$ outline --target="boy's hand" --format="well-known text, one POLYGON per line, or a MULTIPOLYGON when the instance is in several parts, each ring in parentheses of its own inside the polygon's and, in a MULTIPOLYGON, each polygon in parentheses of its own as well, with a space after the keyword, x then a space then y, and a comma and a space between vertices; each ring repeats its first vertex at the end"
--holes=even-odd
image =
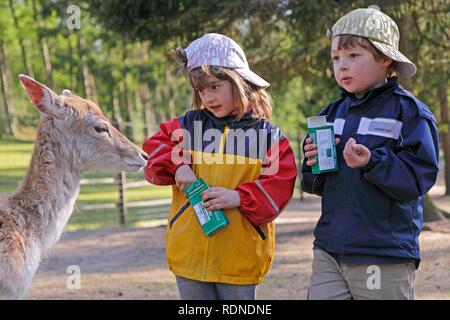
POLYGON ((237 191, 221 187, 212 187, 202 192, 203 206, 208 210, 229 209, 236 208, 240 206, 240 197, 237 191))
POLYGON ((350 138, 347 142, 344 149, 343 154, 345 160, 348 166, 352 168, 360 168, 366 166, 370 160, 371 154, 370 150, 362 144, 357 144, 354 138, 350 138))
MULTIPOLYGON (((316 159, 312 159, 312 157, 318 154, 317 147, 317 145, 312 143, 312 139, 311 138, 307 138, 305 141, 304 152, 305 150, 304 156, 308 159, 306 163, 309 166, 313 166, 317 161, 316 159)), ((340 140, 339 138, 335 138, 335 142, 337 146, 340 142, 340 140)))
POLYGON ((176 171, 175 176, 175 180, 177 188, 179 188, 181 192, 182 191, 183 191, 186 186, 193 182, 197 180, 197 178, 189 165, 181 165, 176 171))

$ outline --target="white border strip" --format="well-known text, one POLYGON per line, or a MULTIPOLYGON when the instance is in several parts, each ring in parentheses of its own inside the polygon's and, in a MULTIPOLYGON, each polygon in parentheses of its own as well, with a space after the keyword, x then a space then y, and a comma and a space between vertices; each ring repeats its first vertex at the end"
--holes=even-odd
POLYGON ((265 189, 264 189, 259 180, 256 180, 255 182, 256 184, 264 194, 269 201, 272 206, 277 213, 279 213, 280 209, 279 208, 271 197, 265 189))
POLYGON ((161 149, 166 146, 167 146, 166 144, 162 144, 156 148, 148 157, 148 159, 151 159, 153 155, 154 155, 161 149))

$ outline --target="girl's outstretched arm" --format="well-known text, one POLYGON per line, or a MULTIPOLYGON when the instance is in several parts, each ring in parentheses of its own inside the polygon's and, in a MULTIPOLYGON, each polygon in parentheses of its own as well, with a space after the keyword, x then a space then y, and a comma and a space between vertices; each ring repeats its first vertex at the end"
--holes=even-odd
POLYGON ((180 118, 175 118, 171 120, 160 124, 160 131, 159 131, 145 141, 142 148, 148 155, 148 160, 144 170, 146 180, 152 184, 161 185, 171 185, 175 184, 175 173, 180 166, 186 163, 185 158, 190 158, 190 155, 186 155, 182 154, 184 149, 181 148, 181 144, 183 137, 181 133, 182 129, 180 118))

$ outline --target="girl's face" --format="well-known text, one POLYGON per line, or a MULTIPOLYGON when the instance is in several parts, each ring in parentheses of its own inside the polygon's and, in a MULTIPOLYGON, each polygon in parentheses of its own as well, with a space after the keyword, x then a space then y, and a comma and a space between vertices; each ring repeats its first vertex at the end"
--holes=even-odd
POLYGON ((362 96, 366 92, 371 89, 384 85, 386 83, 387 75, 387 69, 392 61, 391 59, 383 59, 376 61, 372 53, 363 47, 359 46, 338 49, 338 37, 336 37, 332 40, 331 51, 331 57, 333 64, 335 81, 348 92, 353 93, 358 97, 362 96))
POLYGON ((232 85, 230 81, 225 80, 221 80, 214 76, 207 76, 206 82, 206 86, 202 89, 198 91, 203 106, 217 117, 220 118, 231 115, 238 115, 238 110, 235 104, 233 97, 232 85))

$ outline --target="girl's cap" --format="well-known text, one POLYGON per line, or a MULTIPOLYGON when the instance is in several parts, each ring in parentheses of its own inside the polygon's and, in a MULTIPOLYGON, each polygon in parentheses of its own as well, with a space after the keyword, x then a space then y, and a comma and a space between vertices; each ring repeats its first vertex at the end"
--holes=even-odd
POLYGON ((251 70, 250 69, 245 54, 238 44, 230 38, 220 34, 210 33, 203 36, 193 41, 185 50, 187 58, 187 69, 190 70, 205 65, 216 66, 233 69, 246 80, 260 87, 267 88, 270 84, 251 70))
POLYGON ((358 36, 366 38, 380 51, 387 56, 397 62, 395 68, 397 72, 407 77, 411 77, 415 74, 417 69, 414 63, 399 51, 398 47, 400 35, 397 24, 388 16, 380 11, 379 6, 370 6, 367 8, 362 8, 353 10, 342 17, 333 25, 331 33, 330 38, 340 35, 346 34, 358 36))

